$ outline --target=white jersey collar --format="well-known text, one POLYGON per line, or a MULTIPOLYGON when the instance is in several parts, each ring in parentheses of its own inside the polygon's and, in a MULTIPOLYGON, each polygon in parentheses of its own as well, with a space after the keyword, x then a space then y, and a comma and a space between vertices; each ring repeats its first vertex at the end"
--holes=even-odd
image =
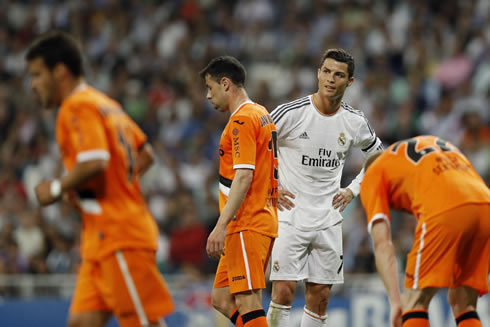
POLYGON ((230 117, 232 116, 240 110, 244 105, 249 104, 254 104, 254 102, 249 99, 240 104, 236 110, 232 113, 230 117))

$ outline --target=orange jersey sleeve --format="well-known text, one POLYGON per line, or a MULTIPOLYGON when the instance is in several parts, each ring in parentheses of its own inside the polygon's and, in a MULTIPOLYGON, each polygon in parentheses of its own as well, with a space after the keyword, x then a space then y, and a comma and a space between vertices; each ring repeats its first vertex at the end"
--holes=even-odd
POLYGON ((68 102, 60 111, 58 115, 57 138, 66 169, 71 170, 76 163, 97 159, 110 159, 109 149, 107 140, 103 126, 102 118, 94 104, 89 102, 85 103, 78 103, 68 102))
POLYGON ((139 182, 134 170, 135 160, 140 146, 146 142, 146 136, 121 108, 119 104, 102 93, 90 87, 85 87, 77 91, 64 101, 58 113, 56 130, 57 138, 66 170, 71 171, 76 164, 95 159, 104 159, 109 160, 108 166, 104 173, 94 178, 77 189, 82 209, 82 255, 86 258, 95 258, 121 248, 133 248, 156 249, 157 227, 147 208, 139 187, 139 182))
POLYGON ((251 230, 273 237, 277 236, 277 151, 275 147, 276 133, 275 127, 266 109, 256 104, 248 103, 243 105, 231 116, 228 123, 223 132, 220 143, 220 166, 219 170, 220 178, 219 188, 220 192, 220 211, 225 206, 235 173, 235 169, 254 169, 254 174, 251 186, 241 206, 236 215, 236 219, 229 223, 228 230, 229 234, 245 230, 251 230))
POLYGON ((400 141, 388 147, 385 151, 368 169, 361 184, 361 199, 367 215, 369 231, 375 219, 389 219, 389 207, 411 213, 418 219, 426 219, 466 203, 490 203, 490 191, 469 161, 455 146, 443 140, 433 136, 420 136, 411 139, 400 141))

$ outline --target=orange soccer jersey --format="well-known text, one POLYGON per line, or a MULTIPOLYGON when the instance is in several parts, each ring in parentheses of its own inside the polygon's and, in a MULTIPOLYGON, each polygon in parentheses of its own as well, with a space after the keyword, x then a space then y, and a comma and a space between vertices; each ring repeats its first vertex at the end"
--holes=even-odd
POLYGON ((104 173, 77 189, 82 209, 82 258, 87 259, 96 259, 122 248, 134 248, 156 250, 157 244, 157 228, 141 193, 134 165, 138 150, 146 141, 146 136, 121 108, 119 104, 102 93, 86 85, 81 85, 63 102, 57 116, 56 136, 66 170, 71 171, 76 163, 96 159, 109 159, 109 164, 104 173))
POLYGON ((254 231, 272 237, 277 237, 277 189, 278 185, 277 174, 276 130, 267 110, 260 105, 250 102, 245 102, 231 116, 223 132, 220 143, 219 194, 220 211, 225 206, 229 192, 235 173, 236 168, 254 169, 253 181, 243 202, 236 214, 236 218, 228 224, 227 233, 230 234, 246 230, 254 231))
POLYGON ((370 166, 363 179, 361 187, 361 199, 365 209, 370 230, 373 220, 380 219, 390 219, 389 212, 389 207, 411 213, 418 219, 427 219, 443 212, 467 203, 490 203, 490 191, 469 161, 455 146, 434 136, 420 136, 395 143, 386 149, 384 153, 370 166))
POLYGON ((389 207, 413 213, 418 221, 415 232, 413 246, 407 257, 405 288, 416 289, 423 289, 428 287, 449 288, 468 286, 484 294, 489 291, 488 278, 490 263, 490 191, 467 159, 452 144, 432 136, 422 136, 395 143, 376 159, 368 169, 361 185, 361 199, 367 215, 369 232, 375 220, 382 219, 389 221, 389 207))

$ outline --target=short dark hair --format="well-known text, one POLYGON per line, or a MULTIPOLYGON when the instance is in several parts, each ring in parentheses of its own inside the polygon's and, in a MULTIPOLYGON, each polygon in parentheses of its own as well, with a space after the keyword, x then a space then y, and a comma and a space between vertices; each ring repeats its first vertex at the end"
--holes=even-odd
POLYGON ((355 67, 355 64, 354 59, 352 55, 346 51, 340 48, 335 48, 337 49, 330 49, 326 50, 322 57, 320 64, 320 69, 324 63, 324 61, 328 58, 334 59, 336 61, 346 63, 348 67, 348 74, 349 78, 353 76, 355 67))
POLYGON ((219 82, 221 78, 225 77, 229 78, 232 82, 238 86, 243 87, 246 77, 246 71, 243 65, 235 58, 231 56, 220 56, 212 59, 206 67, 200 71, 200 77, 204 79, 209 74, 211 78, 219 82))
POLYGON ((65 65, 74 76, 79 77, 83 75, 83 71, 82 54, 81 49, 77 41, 70 35, 61 31, 50 31, 38 37, 30 46, 25 56, 26 61, 31 61, 37 58, 42 58, 45 64, 50 70, 54 68, 56 64, 61 63, 65 65))

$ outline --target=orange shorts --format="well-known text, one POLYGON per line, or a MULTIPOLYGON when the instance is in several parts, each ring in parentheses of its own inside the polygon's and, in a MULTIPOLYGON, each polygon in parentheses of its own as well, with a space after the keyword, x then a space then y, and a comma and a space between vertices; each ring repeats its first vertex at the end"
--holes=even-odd
POLYGON ((467 286, 479 291, 481 295, 489 292, 488 276, 490 267, 490 204, 466 204, 427 219, 421 219, 417 224, 413 247, 408 255, 405 283, 405 288, 412 289, 421 289, 429 287, 446 288, 455 288, 461 286, 467 286))
POLYGON ((225 241, 225 253, 220 259, 214 283, 214 288, 221 288, 229 286, 231 294, 257 289, 261 289, 265 288, 265 272, 273 246, 274 238, 255 232, 247 230, 227 235, 225 241))
POLYGON ((77 281, 70 309, 71 313, 96 312, 102 311, 114 313, 120 325, 124 327, 142 326, 148 322, 157 322, 163 317, 174 311, 174 305, 170 293, 156 265, 154 251, 144 250, 119 250, 101 260, 94 261, 88 260, 82 262, 78 275, 77 281))

